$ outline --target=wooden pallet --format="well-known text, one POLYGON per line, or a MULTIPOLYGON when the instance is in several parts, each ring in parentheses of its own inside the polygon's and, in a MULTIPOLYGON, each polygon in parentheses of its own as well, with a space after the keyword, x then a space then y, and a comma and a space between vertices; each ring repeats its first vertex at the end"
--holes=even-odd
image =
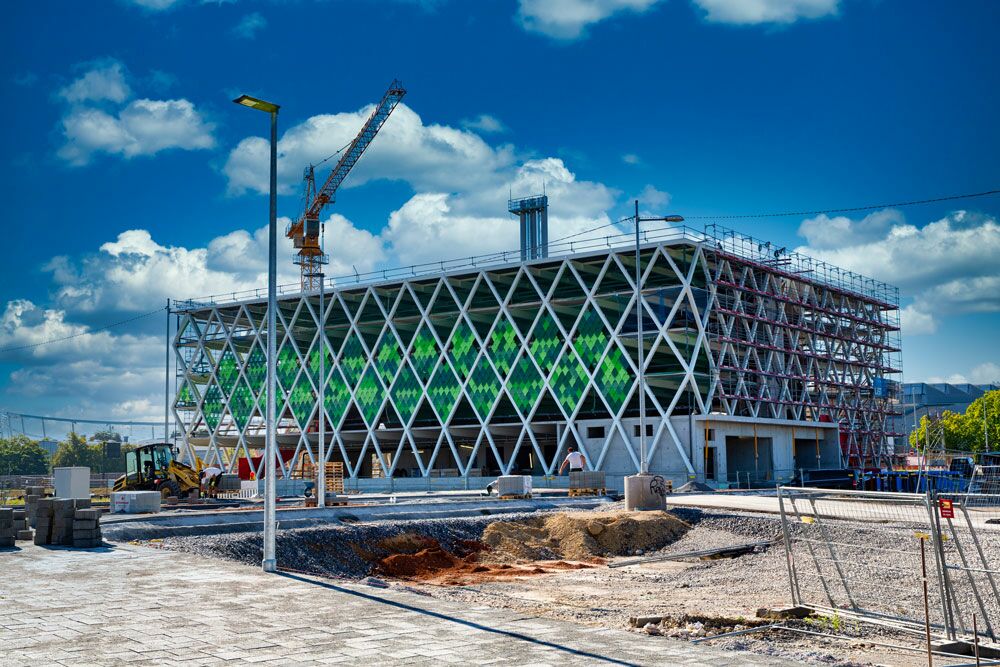
POLYGON ((601 496, 606 495, 607 491, 605 488, 571 488, 569 491, 569 497, 588 496, 601 496))
POLYGON ((532 498, 532 494, 507 494, 498 496, 500 500, 511 500, 530 499, 532 498))

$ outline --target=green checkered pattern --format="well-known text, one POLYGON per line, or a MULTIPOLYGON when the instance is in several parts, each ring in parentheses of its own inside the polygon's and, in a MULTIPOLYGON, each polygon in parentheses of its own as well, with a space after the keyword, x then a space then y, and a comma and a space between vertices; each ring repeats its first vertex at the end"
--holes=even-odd
MULTIPOLYGON (((531 268, 543 290, 557 274, 562 276, 551 301, 514 267, 491 269, 479 276, 413 277, 409 289, 348 287, 332 303, 326 323, 304 322, 313 312, 295 302, 315 295, 290 297, 282 307, 299 313, 280 340, 276 366, 279 389, 277 412, 281 433, 315 433, 321 358, 318 330, 326 330, 329 342, 324 363, 328 377, 322 396, 330 434, 338 438, 341 431, 375 431, 384 420, 390 429, 415 428, 470 426, 489 421, 510 425, 522 420, 564 421, 622 415, 635 391, 635 374, 625 350, 634 346, 634 316, 626 306, 633 298, 622 271, 600 255, 576 260, 553 259, 550 266, 531 268), (560 261, 582 262, 574 271, 557 269, 560 261), (382 312, 393 313, 392 322, 382 320, 382 312), (465 307, 449 295, 454 289, 465 307), (499 299, 483 297, 496 289, 499 299), (575 293, 576 275, 584 277, 575 293), (449 290, 441 281, 453 281, 449 290)), ((246 429, 262 429, 266 373, 264 314, 258 303, 249 319, 231 313, 187 319, 177 339, 188 336, 187 348, 178 347, 179 356, 189 360, 179 381, 174 408, 195 413, 188 426, 190 434, 236 437, 246 429)), ((653 367, 663 370, 682 366, 662 340, 653 341, 662 332, 647 332, 653 367)), ((713 365, 707 349, 696 350, 697 331, 689 331, 681 350, 704 377, 713 365)), ((667 264, 659 260, 654 275, 663 289, 682 285, 667 264)), ((685 332, 673 330, 669 334, 678 342, 685 332)), ((620 258, 629 273, 630 256, 620 258)), ((646 293, 655 310, 655 292, 646 293)), ((219 312, 240 305, 216 307, 219 312)))

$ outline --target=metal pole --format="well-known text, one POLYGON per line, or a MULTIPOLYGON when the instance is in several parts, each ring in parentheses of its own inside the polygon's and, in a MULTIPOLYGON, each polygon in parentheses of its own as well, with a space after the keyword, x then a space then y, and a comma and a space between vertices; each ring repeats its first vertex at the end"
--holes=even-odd
POLYGON ((277 108, 271 114, 269 235, 268 280, 266 400, 265 487, 265 506, 264 539, 262 569, 266 572, 276 572, 276 471, 275 458, 277 454, 276 431, 276 381, 277 333, 276 329, 277 291, 277 190, 276 181, 277 159, 277 108))
POLYGON ((925 538, 919 538, 920 548, 922 577, 923 599, 925 615, 925 632, 928 663, 930 667, 933 667, 932 647, 930 623, 928 587, 927 571, 925 549, 925 538))
POLYGON ((319 299, 320 319, 319 332, 320 354, 319 371, 320 375, 319 384, 319 428, 317 492, 317 507, 325 507, 326 485, 325 464, 326 460, 325 435, 325 387, 326 381, 325 358, 325 287, 324 283, 325 275, 320 272, 320 292, 319 299))
POLYGON ((170 309, 170 298, 167 298, 166 310, 167 312, 166 323, 167 321, 166 332, 165 359, 165 385, 164 408, 164 442, 168 442, 169 434, 169 415, 170 393, 170 318, 171 314, 170 309))
POLYGON ((638 352, 638 374, 639 408, 640 452, 640 474, 648 474, 648 466, 646 450, 645 403, 644 343, 643 338, 643 321, 641 285, 640 240, 639 201, 635 199, 635 257, 636 265, 635 269, 636 289, 637 334, 638 352))

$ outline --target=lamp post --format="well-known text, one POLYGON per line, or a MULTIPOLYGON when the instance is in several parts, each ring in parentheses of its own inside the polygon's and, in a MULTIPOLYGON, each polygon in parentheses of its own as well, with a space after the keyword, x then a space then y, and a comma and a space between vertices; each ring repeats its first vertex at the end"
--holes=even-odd
POLYGON ((640 450, 640 475, 646 475, 648 471, 646 440, 645 379, 645 364, 641 283, 640 242, 640 223, 656 221, 665 222, 683 222, 684 218, 679 215, 652 217, 639 217, 639 202, 637 198, 635 202, 635 290, 637 321, 638 364, 639 412, 640 450))
POLYGON ((326 480, 325 471, 326 457, 325 434, 325 388, 326 378, 325 355, 326 351, 325 328, 325 275, 322 271, 319 275, 320 283, 319 306, 320 313, 319 336, 320 351, 319 374, 319 396, 318 400, 319 410, 318 445, 317 508, 325 507, 326 493, 326 480))
POLYGON ((278 105, 246 95, 242 95, 233 101, 237 104, 265 112, 270 114, 270 181, 268 272, 267 344, 266 357, 267 368, 266 377, 266 396, 265 487, 264 542, 262 568, 266 573, 277 571, 275 530, 276 526, 275 508, 276 500, 276 471, 275 458, 277 454, 276 431, 276 370, 277 250, 277 193, 276 182, 277 160, 277 125, 278 105))

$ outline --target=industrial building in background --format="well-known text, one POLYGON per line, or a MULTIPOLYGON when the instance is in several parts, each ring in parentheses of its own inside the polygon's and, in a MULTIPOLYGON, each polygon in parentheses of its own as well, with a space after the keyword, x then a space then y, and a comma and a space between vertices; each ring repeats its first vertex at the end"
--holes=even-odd
MULTIPOLYGON (((606 471, 609 487, 621 488, 621 477, 639 471, 637 345, 644 348, 649 471, 683 482, 692 479, 721 487, 785 482, 801 469, 883 466, 892 458, 892 418, 898 414, 899 316, 897 288, 711 225, 705 231, 676 226, 647 235, 641 249, 643 337, 637 340, 634 248, 605 238, 549 248, 549 257, 491 264, 469 259, 433 274, 412 268, 390 270, 368 283, 362 276, 343 279, 327 293, 325 314, 319 311, 319 294, 295 291, 280 298, 278 317, 278 433, 283 477, 302 475, 316 457, 319 419, 325 419, 328 461, 341 463, 348 483, 360 488, 424 488, 474 485, 499 474, 554 475, 569 445, 584 451, 590 468, 606 471), (318 405, 322 342, 325 333, 325 405, 318 405)), ((179 327, 174 340, 178 377, 174 413, 183 427, 187 455, 196 449, 245 477, 260 476, 263 466, 266 299, 251 294, 179 304, 179 327)))
POLYGON ((960 414, 964 413, 973 402, 983 396, 986 392, 1000 390, 1000 377, 996 383, 983 384, 915 383, 906 383, 902 385, 901 410, 900 414, 895 416, 893 430, 907 434, 917 427, 924 416, 932 417, 948 411, 960 414))

